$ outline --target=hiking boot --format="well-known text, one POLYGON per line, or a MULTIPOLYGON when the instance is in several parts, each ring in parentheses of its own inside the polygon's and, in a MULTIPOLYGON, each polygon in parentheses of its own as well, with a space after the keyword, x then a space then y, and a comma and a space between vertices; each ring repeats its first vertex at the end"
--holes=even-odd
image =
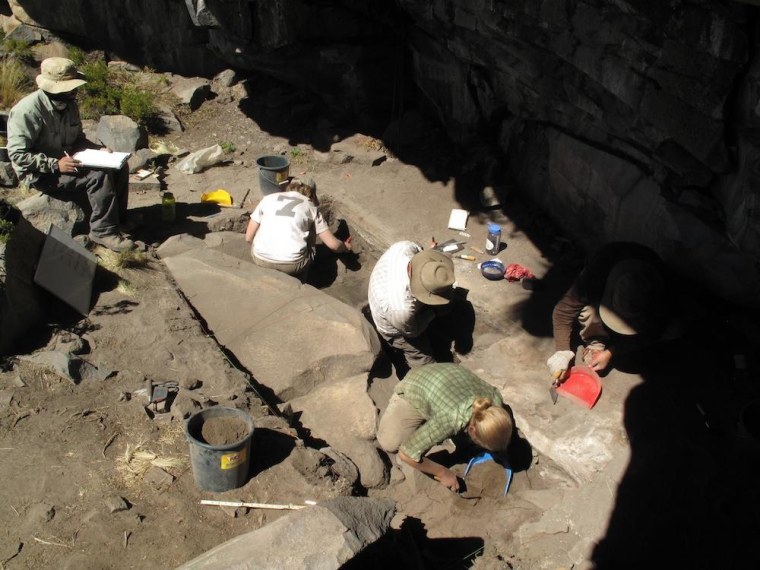
POLYGON ((101 236, 97 236, 91 233, 89 235, 90 240, 115 252, 121 252, 128 251, 134 248, 134 243, 129 239, 124 237, 117 233, 101 236))
POLYGON ((142 214, 134 213, 129 213, 124 216, 124 218, 119 224, 119 232, 128 234, 130 233, 143 224, 143 218, 142 214))

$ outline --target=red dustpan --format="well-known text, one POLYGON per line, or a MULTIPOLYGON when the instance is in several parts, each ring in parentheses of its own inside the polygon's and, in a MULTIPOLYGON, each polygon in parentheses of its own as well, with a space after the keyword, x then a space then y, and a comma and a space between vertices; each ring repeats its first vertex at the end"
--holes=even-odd
POLYGON ((587 366, 572 366, 567 377, 556 389, 557 393, 589 409, 593 408, 600 396, 602 391, 602 386, 601 381, 597 373, 591 368, 587 366))

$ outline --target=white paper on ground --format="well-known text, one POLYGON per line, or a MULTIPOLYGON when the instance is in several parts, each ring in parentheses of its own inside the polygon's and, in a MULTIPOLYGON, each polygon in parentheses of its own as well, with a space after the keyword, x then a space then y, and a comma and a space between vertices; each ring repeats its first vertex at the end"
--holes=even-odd
POLYGON ((467 220, 469 213, 468 211, 460 209, 452 209, 451 212, 448 224, 449 229, 464 231, 466 228, 467 220))

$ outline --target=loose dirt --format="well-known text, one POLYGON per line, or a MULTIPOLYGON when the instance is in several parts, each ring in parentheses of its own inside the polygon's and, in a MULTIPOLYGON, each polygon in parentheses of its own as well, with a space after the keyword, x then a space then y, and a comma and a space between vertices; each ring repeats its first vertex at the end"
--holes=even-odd
POLYGON ((238 442, 245 438, 248 434, 246 423, 236 418, 217 417, 206 420, 203 424, 201 430, 202 439, 206 443, 213 446, 224 446, 233 444, 238 442))

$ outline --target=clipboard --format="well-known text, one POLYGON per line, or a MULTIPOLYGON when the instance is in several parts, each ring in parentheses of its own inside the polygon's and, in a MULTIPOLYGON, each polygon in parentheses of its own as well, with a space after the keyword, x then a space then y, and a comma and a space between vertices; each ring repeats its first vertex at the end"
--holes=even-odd
POLYGON ((108 151, 93 149, 87 149, 76 153, 71 157, 81 162, 83 167, 94 168, 119 169, 125 164, 131 153, 125 152, 108 151))

